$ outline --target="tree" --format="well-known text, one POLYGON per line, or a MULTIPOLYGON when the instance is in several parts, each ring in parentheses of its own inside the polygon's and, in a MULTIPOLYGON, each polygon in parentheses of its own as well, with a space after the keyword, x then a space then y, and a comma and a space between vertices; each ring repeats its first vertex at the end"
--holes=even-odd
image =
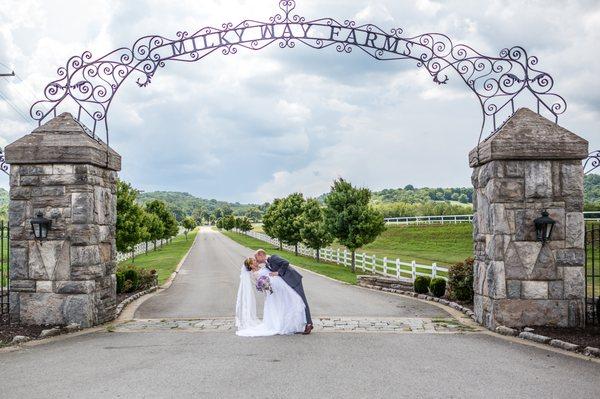
POLYGON ((229 216, 224 216, 224 217, 220 219, 222 227, 220 227, 228 231, 232 230, 235 226, 235 217, 231 215, 227 215, 229 216))
POLYGON ((144 212, 144 221, 145 229, 147 232, 148 236, 147 240, 153 241, 155 245, 154 249, 156 250, 156 241, 162 238, 164 234, 164 226, 162 222, 156 214, 149 212, 144 212))
POLYGON ((295 255, 298 255, 298 244, 302 239, 300 234, 300 230, 302 226, 301 218, 303 213, 303 208, 305 201, 301 193, 293 193, 282 200, 278 214, 278 233, 282 242, 295 247, 295 255))
POLYGON ((182 222, 182 226, 183 226, 185 230, 185 235, 187 241, 187 236, 190 230, 194 229, 196 226, 196 220, 192 217, 186 217, 182 222))
POLYGON ((275 238, 279 240, 279 250, 282 247, 281 242, 280 229, 281 223, 279 217, 280 210, 282 203, 282 199, 277 198, 273 202, 266 210, 263 216, 263 229, 266 234, 271 237, 275 238))
POLYGON ((200 225, 203 223, 205 211, 204 210, 202 207, 196 207, 192 212, 191 216, 194 220, 196 224, 196 225, 200 225))
POLYGON ((301 219, 301 226, 300 233, 302 240, 308 247, 316 250, 316 257, 318 263, 320 260, 320 249, 330 244, 333 240, 332 236, 325 225, 324 212, 318 200, 310 198, 306 201, 303 207, 303 211, 301 219))
POLYGON ((385 229, 385 224, 382 214, 369 205, 371 193, 367 188, 356 188, 341 178, 334 181, 331 191, 325 200, 326 205, 325 212, 325 223, 330 234, 351 251, 351 268, 355 273, 355 253, 357 249, 375 240, 385 229))
POLYGON ((236 228, 237 228, 242 231, 245 232, 252 230, 252 224, 249 218, 245 217, 240 217, 242 218, 236 218, 236 228))
POLYGON ((132 251, 135 245, 141 242, 143 233, 142 227, 143 219, 143 210, 136 202, 138 192, 132 188, 130 184, 123 181, 117 181, 117 210, 116 233, 116 242, 117 250, 121 252, 132 251))
POLYGON ((262 213, 260 209, 256 207, 252 207, 245 211, 245 216, 251 220, 253 222, 257 222, 261 219, 262 213))
POLYGON ((221 207, 221 212, 223 216, 228 216, 233 215, 233 211, 231 207, 228 205, 226 204, 221 207))
POLYGON ((176 235, 179 230, 177 221, 173 215, 168 209, 165 203, 159 200, 154 200, 146 203, 146 211, 154 214, 162 221, 164 229, 162 234, 161 239, 168 239, 176 235))

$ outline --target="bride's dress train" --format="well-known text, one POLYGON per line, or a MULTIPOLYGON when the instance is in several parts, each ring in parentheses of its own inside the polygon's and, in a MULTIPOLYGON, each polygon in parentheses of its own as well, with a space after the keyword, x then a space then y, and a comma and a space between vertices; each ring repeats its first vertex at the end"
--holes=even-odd
POLYGON ((239 330, 235 333, 239 336, 253 337, 292 334, 304 331, 306 323, 305 306, 301 297, 279 276, 269 276, 273 293, 266 295, 262 323, 256 316, 256 305, 254 295, 255 280, 262 276, 269 275, 269 270, 264 267, 256 272, 249 272, 242 268, 240 286, 237 303, 236 314, 236 325, 239 330), (253 292, 248 292, 249 287, 253 292))

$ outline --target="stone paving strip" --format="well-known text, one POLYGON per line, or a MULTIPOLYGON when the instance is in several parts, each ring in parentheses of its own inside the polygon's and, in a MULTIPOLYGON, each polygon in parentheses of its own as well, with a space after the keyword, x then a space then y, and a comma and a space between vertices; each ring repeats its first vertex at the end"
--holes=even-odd
MULTIPOLYGON (((335 317, 321 317, 314 319, 314 332, 326 332, 341 333, 345 332, 366 333, 451 333, 476 331, 478 330, 460 323, 452 318, 389 318, 335 317)), ((213 332, 235 332, 234 318, 215 318, 213 319, 137 319, 112 327, 110 331, 123 332, 160 331, 171 331, 200 332, 204 331, 213 332)))

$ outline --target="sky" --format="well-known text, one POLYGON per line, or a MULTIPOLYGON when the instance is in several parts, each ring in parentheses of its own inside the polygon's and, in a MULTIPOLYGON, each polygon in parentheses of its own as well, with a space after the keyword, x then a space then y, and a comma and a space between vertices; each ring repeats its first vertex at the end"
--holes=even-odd
MULTIPOLYGON (((156 73, 150 85, 141 89, 132 80, 124 82, 109 110, 110 145, 124 157, 120 177, 142 190, 185 191, 204 198, 259 203, 297 191, 314 197, 328 191, 334 178, 342 177, 374 190, 410 185, 436 187, 471 186, 467 154, 477 143, 482 115, 475 96, 451 74, 449 85, 435 85, 427 72, 408 60, 379 62, 356 50, 349 54, 298 46, 290 50, 272 46, 257 52, 241 50, 232 56, 215 53, 196 63, 170 63, 156 73)), ((569 107, 558 123, 590 141, 590 150, 600 149, 600 62, 600 1, 578 1, 380 0, 297 0, 296 13, 311 19, 326 17, 375 24, 385 30, 401 27, 407 37, 437 31, 488 55, 497 55, 502 48, 520 45, 539 58, 539 67, 555 77, 555 91, 565 97, 569 107)), ((17 77, 0 78, 0 147, 4 146, 35 129, 37 123, 28 117, 30 104, 41 98, 45 85, 57 77, 56 71, 71 56, 88 50, 97 58, 119 47, 132 45, 139 36, 156 34, 175 39, 176 33, 250 19, 264 21, 279 11, 276 0, 213 0, 67 1, 3 0, 0 9, 0 74, 15 70, 17 77)), ((0 175, 0 186, 8 186, 8 178, 0 175)))

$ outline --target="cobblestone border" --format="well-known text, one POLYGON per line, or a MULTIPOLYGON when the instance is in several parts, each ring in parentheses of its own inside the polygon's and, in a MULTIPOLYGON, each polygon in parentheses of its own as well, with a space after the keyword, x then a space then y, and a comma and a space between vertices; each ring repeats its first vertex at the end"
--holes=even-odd
MULTIPOLYGON (((587 356, 600 358, 600 349, 590 346, 583 348, 578 345, 564 341, 536 334, 530 331, 522 331, 504 326, 499 326, 494 330, 490 330, 502 335, 517 337, 521 339, 528 340, 572 352, 580 353, 587 356)), ((473 321, 480 325, 482 324, 477 322, 473 311, 455 302, 454 302, 424 294, 418 294, 412 291, 401 290, 366 284, 358 284, 358 286, 381 291, 398 294, 424 300, 436 302, 459 311, 470 317, 473 321)))
POLYGON ((125 307, 132 302, 137 299, 143 296, 158 290, 159 286, 157 285, 148 289, 138 292, 131 296, 126 298, 118 304, 115 310, 115 319, 117 319, 125 307))
POLYGON ((497 326, 495 332, 502 335, 518 337, 518 338, 535 342, 551 346, 568 351, 581 353, 587 356, 600 358, 600 349, 589 346, 584 348, 579 345, 560 340, 534 333, 525 329, 523 332, 516 329, 504 326, 497 326))

